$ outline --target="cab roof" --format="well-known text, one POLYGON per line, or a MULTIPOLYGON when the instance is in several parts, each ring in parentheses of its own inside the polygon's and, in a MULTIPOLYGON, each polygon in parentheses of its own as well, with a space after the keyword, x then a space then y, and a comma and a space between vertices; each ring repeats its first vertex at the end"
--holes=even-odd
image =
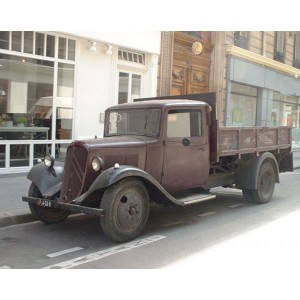
POLYGON ((131 103, 126 103, 113 106, 107 109, 108 110, 123 109, 128 109, 135 108, 133 109, 140 108, 144 108, 155 107, 157 108, 168 107, 177 106, 175 107, 182 106, 186 107, 205 106, 209 106, 206 102, 194 100, 180 99, 175 99, 177 100, 171 99, 163 99, 161 100, 154 100, 138 101, 131 103))

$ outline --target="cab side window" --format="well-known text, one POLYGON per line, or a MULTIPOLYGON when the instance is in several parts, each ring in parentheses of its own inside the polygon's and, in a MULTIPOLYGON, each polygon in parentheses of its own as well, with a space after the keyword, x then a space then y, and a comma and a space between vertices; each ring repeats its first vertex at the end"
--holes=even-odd
POLYGON ((168 113, 167 131, 167 135, 169 138, 192 137, 198 137, 202 135, 201 116, 201 111, 171 110, 168 113))

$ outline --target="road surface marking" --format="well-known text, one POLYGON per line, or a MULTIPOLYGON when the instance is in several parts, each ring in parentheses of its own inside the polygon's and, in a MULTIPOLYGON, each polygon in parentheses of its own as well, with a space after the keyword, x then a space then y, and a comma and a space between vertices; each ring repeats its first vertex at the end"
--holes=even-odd
POLYGON ((203 217, 211 215, 217 213, 214 211, 211 211, 198 215, 199 217, 203 217))
POLYGON ((181 220, 178 220, 180 221, 176 221, 167 223, 161 225, 161 227, 169 227, 183 223, 185 222, 181 220))
POLYGON ((75 247, 71 248, 57 252, 45 255, 51 258, 55 257, 69 253, 73 252, 84 249, 80 247, 75 247))
POLYGON ((2 265, 4 266, 0 266, 0 269, 10 269, 12 268, 6 265, 2 265))
POLYGON ((237 204, 236 204, 228 206, 228 208, 235 208, 245 205, 243 203, 239 203, 237 204))
POLYGON ((150 243, 158 241, 162 239, 166 238, 166 236, 156 235, 145 238, 128 243, 127 243, 117 246, 96 252, 88 254, 89 255, 82 256, 69 260, 56 264, 45 267, 42 269, 67 269, 75 267, 79 265, 91 262, 122 252, 131 250, 137 247, 143 246, 150 243))

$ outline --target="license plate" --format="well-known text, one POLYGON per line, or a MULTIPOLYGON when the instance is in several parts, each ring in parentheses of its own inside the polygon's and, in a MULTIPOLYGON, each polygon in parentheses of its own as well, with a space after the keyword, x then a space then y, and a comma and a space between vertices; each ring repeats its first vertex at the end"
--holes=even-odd
POLYGON ((51 201, 47 200, 44 200, 40 199, 35 203, 39 206, 50 208, 54 206, 53 205, 51 201))

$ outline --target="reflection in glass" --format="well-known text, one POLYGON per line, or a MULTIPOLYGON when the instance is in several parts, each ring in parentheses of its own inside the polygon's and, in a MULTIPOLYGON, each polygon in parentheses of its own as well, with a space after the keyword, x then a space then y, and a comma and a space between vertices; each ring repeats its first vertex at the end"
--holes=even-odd
POLYGON ((24 52, 27 53, 31 53, 32 55, 33 51, 33 32, 31 31, 25 31, 24 34, 24 52))
POLYGON ((8 50, 9 48, 9 31, 0 31, 0 49, 4 49, 8 50))
POLYGON ((34 144, 34 150, 33 163, 36 164, 43 160, 46 154, 50 154, 50 152, 51 146, 48 144, 34 144))
POLYGON ((10 145, 10 167, 16 167, 29 166, 29 145, 27 144, 16 144, 14 145, 10 145))
POLYGON ((72 131, 73 109, 73 104, 74 82, 74 65, 60 63, 58 64, 57 95, 56 103, 57 113, 57 139, 72 139, 72 131))
POLYGON ((70 144, 64 144, 60 143, 62 144, 56 144, 55 147, 55 159, 57 159, 59 161, 64 161, 64 160, 66 157, 67 149, 70 144))
POLYGON ((21 52, 22 38, 22 32, 20 31, 16 31, 12 32, 12 41, 11 50, 21 52))
POLYGON ((35 54, 40 55, 44 55, 44 34, 40 33, 37 32, 35 36, 35 54))
MULTIPOLYGON (((6 149, 5 145, 2 145, 1 143, 0 148, 0 168, 5 168, 5 163, 6 149)), ((0 139, 1 141, 1 137, 0 139)))
POLYGON ((1 66, 2 64, 4 78, 0 78, 0 90, 5 92, 0 95, 0 114, 2 121, 0 125, 0 138, 9 140, 46 139, 51 137, 51 124, 54 72, 54 63, 48 61, 47 66, 40 64, 40 60, 32 59, 16 56, 2 54, 0 61, 1 66))
POLYGON ((66 38, 61 38, 60 36, 59 41, 58 57, 58 58, 62 59, 66 59, 66 38))

